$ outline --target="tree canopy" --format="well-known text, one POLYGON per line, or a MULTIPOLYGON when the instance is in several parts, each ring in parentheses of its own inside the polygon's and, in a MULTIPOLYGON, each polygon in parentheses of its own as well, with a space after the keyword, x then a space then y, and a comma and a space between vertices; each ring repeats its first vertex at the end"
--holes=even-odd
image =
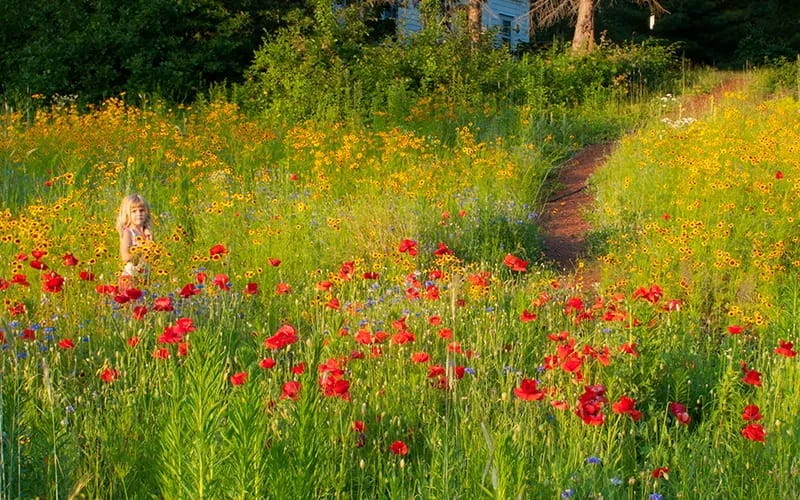
MULTIPOLYGON (((321 6, 346 4, 356 8, 363 27, 371 32, 363 41, 374 45, 396 33, 386 14, 391 14, 391 0, 340 1, 326 0, 135 0, 124 2, 106 2, 99 0, 0 0, 0 43, 5 48, 0 55, 0 93, 4 96, 40 94, 47 96, 77 94, 87 101, 95 101, 124 92, 154 94, 178 101, 189 101, 218 82, 242 82, 257 50, 286 26, 304 26, 304 35, 322 32, 315 14, 321 6)), ((655 38, 679 45, 687 58, 701 63, 736 67, 780 59, 794 59, 800 51, 800 3, 775 0, 660 0, 669 14, 659 17, 653 30, 648 28, 649 0, 586 0, 594 7, 592 25, 598 36, 614 42, 655 38)), ((579 0, 531 0, 532 9, 550 6, 550 22, 566 18, 549 29, 532 32, 531 50, 540 42, 573 38, 579 0)), ((441 7, 439 0, 421 0, 421 8, 441 7)), ((473 10, 480 0, 470 0, 473 10)), ((446 0, 449 6, 457 0, 446 0)))

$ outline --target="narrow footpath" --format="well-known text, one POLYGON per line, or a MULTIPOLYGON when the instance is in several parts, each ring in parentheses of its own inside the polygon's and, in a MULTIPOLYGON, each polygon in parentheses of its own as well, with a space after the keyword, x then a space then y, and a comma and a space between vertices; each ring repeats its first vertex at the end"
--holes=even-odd
MULTIPOLYGON (((599 283, 600 277, 599 263, 589 252, 587 237, 591 229, 585 217, 586 213, 593 209, 594 200, 587 187, 589 179, 596 169, 603 165, 616 146, 615 141, 586 146, 555 171, 555 176, 552 182, 559 188, 547 201, 542 219, 543 245, 544 257, 555 265, 560 271, 565 285, 583 290, 590 289, 599 283)), ((695 118, 706 112, 713 112, 714 103, 724 97, 725 93, 742 89, 748 82, 743 76, 726 80, 715 88, 711 92, 683 97, 676 109, 666 117, 672 119, 687 117, 695 118)))

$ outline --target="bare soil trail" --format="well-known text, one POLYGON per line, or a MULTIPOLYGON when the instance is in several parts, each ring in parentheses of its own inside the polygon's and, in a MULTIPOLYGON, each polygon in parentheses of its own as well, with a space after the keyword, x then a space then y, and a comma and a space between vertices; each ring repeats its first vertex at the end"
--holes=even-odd
MULTIPOLYGON (((546 204, 542 219, 543 247, 544 257, 553 263, 563 276, 562 280, 566 285, 580 289, 591 288, 600 282, 600 269, 598 263, 588 253, 587 237, 591 229, 590 225, 585 219, 585 214, 592 209, 594 200, 587 188, 587 183, 594 171, 603 165, 616 146, 614 141, 586 146, 558 168, 552 180, 557 189, 550 197, 546 204)), ((746 81, 742 78, 734 78, 724 82, 710 92, 683 98, 670 118, 695 117, 707 111, 710 106, 727 92, 742 88, 746 81)))

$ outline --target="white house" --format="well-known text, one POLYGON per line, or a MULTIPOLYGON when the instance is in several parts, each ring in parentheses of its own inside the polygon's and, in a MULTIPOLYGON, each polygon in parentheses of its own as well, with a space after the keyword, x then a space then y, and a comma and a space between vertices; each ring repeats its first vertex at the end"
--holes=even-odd
MULTIPOLYGON (((498 31, 499 42, 505 43, 514 48, 520 43, 529 43, 530 19, 529 15, 530 5, 530 0, 486 0, 483 5, 482 16, 482 23, 485 29, 498 31)), ((407 32, 418 32, 421 28, 419 8, 419 0, 397 0, 396 11, 398 29, 407 32)), ((461 0, 461 3, 466 3, 466 0, 461 0)))

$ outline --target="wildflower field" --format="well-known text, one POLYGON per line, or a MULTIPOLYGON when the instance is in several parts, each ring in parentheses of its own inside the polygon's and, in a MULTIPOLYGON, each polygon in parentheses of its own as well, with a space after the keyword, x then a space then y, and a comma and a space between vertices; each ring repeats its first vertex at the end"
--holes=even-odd
MULTIPOLYGON (((116 99, 81 114, 68 105, 40 111, 30 119, 10 112, 3 115, 0 239, 1 498, 318 498, 790 498, 800 496, 800 370, 795 349, 800 298, 796 222, 800 205, 800 105, 793 99, 752 100, 742 92, 729 94, 696 120, 657 122, 622 141, 610 162, 591 179, 598 206, 591 216, 602 281, 597 287, 574 288, 542 260, 538 222, 556 147, 547 133, 530 142, 517 139, 531 122, 522 112, 511 133, 489 137, 476 125, 454 126, 449 140, 405 129, 304 123, 282 128, 249 118, 230 102, 215 101, 189 109, 131 107, 116 99), (133 192, 144 194, 153 209, 155 240, 137 248, 150 265, 149 283, 121 295, 115 287, 120 266, 114 220, 121 197, 133 192)), ((432 102, 416 112, 434 113, 432 102)))

